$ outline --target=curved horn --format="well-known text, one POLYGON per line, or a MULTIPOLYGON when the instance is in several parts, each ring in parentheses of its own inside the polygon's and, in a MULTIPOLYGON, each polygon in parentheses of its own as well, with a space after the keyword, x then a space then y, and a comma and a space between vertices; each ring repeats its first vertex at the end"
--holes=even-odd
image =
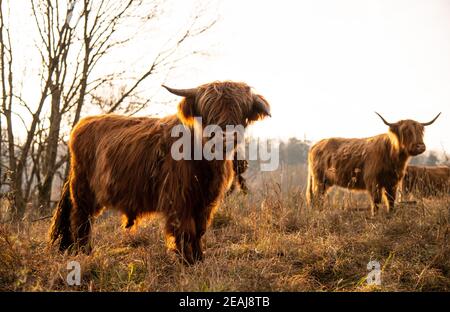
POLYGON ((197 93, 197 88, 185 89, 176 89, 168 87, 164 85, 161 86, 163 87, 169 91, 169 92, 179 96, 186 97, 192 97, 196 95, 197 93))
POLYGON ((254 95, 254 106, 255 110, 267 116, 272 117, 270 111, 270 107, 268 103, 262 96, 258 95, 254 95))
POLYGON ((436 120, 441 114, 441 111, 434 119, 429 122, 425 123, 420 123, 424 126, 428 126, 434 123, 436 120))
POLYGON ((385 124, 390 127, 395 125, 395 123, 390 123, 385 120, 378 112, 375 112, 382 120, 384 123, 385 124))

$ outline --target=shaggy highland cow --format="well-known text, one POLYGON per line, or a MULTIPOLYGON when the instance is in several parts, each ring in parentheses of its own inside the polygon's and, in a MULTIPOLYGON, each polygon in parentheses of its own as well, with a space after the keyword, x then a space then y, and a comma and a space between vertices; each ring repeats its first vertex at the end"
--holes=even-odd
MULTIPOLYGON (((178 138, 171 135, 173 129, 177 126, 192 130, 200 125, 195 117, 201 117, 203 126, 216 125, 225 130, 227 125, 241 125, 245 127, 251 123, 270 115, 270 108, 268 103, 262 96, 255 94, 247 84, 235 82, 213 82, 191 89, 175 89, 164 87, 170 92, 183 98, 179 104, 177 114, 161 118, 137 118, 114 115, 103 115, 84 118, 72 130, 69 144, 71 160, 70 175, 63 189, 61 199, 57 206, 50 232, 51 243, 58 241, 60 250, 72 249, 90 252, 90 238, 93 218, 104 208, 119 210, 126 217, 125 227, 129 228, 134 225, 137 219, 147 214, 156 213, 162 215, 165 220, 165 230, 168 246, 177 251, 187 263, 191 264, 203 257, 201 239, 205 232, 215 210, 234 177, 233 161, 225 159, 175 160, 171 154, 171 146, 178 138)), ((206 144, 202 138, 200 145, 206 144)))
POLYGON ((450 193, 450 167, 444 166, 416 166, 408 165, 405 176, 402 182, 402 186, 401 191, 402 197, 409 193, 424 197, 445 195, 450 193))
POLYGON ((430 122, 422 123, 412 120, 404 120, 394 123, 390 123, 377 113, 382 120, 389 128, 388 133, 372 137, 359 139, 331 138, 322 140, 311 147, 308 157, 308 183, 306 196, 310 205, 320 205, 327 190, 334 185, 354 190, 367 190, 372 198, 372 216, 376 213, 385 194, 388 202, 388 212, 393 210, 398 186, 404 175, 407 164, 411 156, 419 155, 425 151, 426 147, 423 141, 424 127, 432 124, 438 118, 440 113, 430 122))

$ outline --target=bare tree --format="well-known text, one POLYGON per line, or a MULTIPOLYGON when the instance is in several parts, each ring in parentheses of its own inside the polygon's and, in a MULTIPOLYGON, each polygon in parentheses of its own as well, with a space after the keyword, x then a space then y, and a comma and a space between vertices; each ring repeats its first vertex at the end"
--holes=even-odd
MULTIPOLYGON (((8 170, 12 173, 11 180, 14 181, 16 177, 16 165, 15 140, 13 130, 12 112, 13 98, 13 73, 12 69, 13 57, 11 42, 10 30, 5 23, 4 10, 4 4, 3 0, 0 0, 0 69, 2 97, 1 111, 6 120, 6 137, 8 153, 8 170)), ((20 192, 13 183, 10 190, 14 198, 17 196, 17 201, 21 201, 20 192)), ((3 162, 1 167, 4 167, 3 162)))

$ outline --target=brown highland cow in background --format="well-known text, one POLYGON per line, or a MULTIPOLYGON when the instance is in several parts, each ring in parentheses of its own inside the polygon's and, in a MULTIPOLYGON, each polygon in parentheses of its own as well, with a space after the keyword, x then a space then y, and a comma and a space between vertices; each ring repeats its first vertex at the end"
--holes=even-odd
POLYGON ((354 190, 367 190, 372 198, 372 216, 376 213, 385 194, 388 202, 388 212, 393 210, 398 186, 404 175, 407 164, 411 156, 419 155, 425 151, 426 147, 423 141, 424 127, 432 124, 438 118, 440 113, 430 122, 422 123, 412 120, 404 120, 394 123, 390 123, 377 113, 389 129, 388 133, 368 138, 355 139, 337 138, 324 139, 312 146, 308 156, 308 174, 307 199, 310 205, 320 204, 327 190, 334 185, 354 190))
POLYGON ((255 94, 247 84, 234 82, 213 82, 191 89, 173 89, 165 87, 169 92, 183 97, 178 106, 178 113, 164 118, 137 118, 113 115, 103 115, 84 118, 73 128, 69 144, 71 160, 71 169, 69 178, 63 189, 62 196, 54 214, 50 235, 51 242, 58 241, 60 250, 72 249, 90 252, 90 240, 93 217, 100 213, 103 207, 119 210, 126 218, 126 228, 135 225, 136 219, 146 214, 157 213, 165 218, 165 233, 169 243, 174 240, 175 248, 187 263, 193 263, 203 257, 201 239, 204 234, 216 208, 234 177, 232 160, 174 160, 171 155, 171 146, 178 138, 170 136, 174 126, 182 125, 192 130, 200 125, 193 117, 202 117, 202 126, 217 125, 224 130, 226 125, 241 125, 245 127, 249 124, 270 115, 270 106, 262 96, 255 94))
POLYGON ((403 197, 409 193, 421 196, 421 197, 438 196, 446 195, 450 193, 450 167, 446 166, 413 166, 411 165, 407 167, 405 176, 402 182, 402 188, 401 193, 403 197))

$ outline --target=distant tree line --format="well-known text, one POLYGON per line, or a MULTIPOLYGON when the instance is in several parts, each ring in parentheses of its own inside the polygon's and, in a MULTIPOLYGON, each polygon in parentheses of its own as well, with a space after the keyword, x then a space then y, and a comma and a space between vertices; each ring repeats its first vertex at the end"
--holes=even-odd
MULTIPOLYGON (((281 141, 279 147, 279 153, 280 165, 306 165, 308 161, 308 153, 310 148, 313 143, 307 140, 301 140, 295 137, 292 137, 285 141, 281 141)), ((416 156, 411 159, 410 164, 415 165, 433 166, 442 165, 450 165, 449 159, 446 153, 440 153, 432 150, 423 154, 416 156)), ((255 161, 250 161, 250 168, 254 170, 259 170, 259 160, 255 161)))

